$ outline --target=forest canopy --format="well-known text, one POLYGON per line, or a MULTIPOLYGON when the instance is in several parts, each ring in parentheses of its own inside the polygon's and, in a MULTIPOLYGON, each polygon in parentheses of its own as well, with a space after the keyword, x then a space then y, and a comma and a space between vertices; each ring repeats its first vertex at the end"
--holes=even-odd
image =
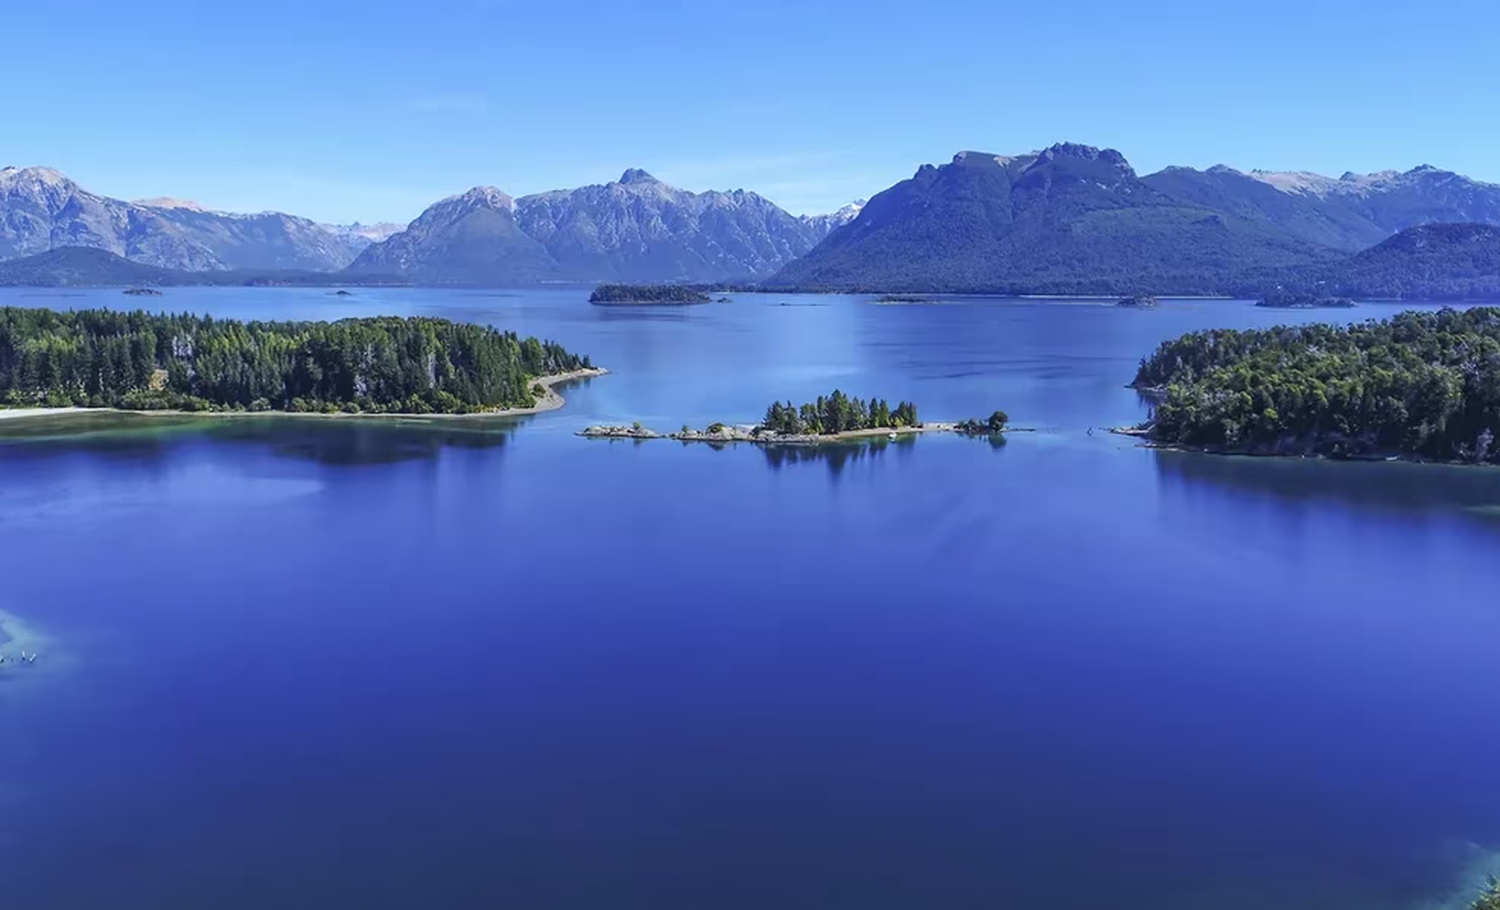
POLYGON ((245 322, 201 316, 103 310, 59 311, 0 307, 0 405, 114 407, 131 409, 353 411, 376 413, 468 413, 534 405, 534 378, 591 366, 590 361, 554 344, 483 326, 425 317, 370 317, 327 322, 245 322))
POLYGON ((1191 333, 1163 344, 1141 364, 1133 385, 1158 397, 1149 434, 1157 441, 1240 451, 1351 456, 1397 453, 1447 460, 1500 464, 1496 435, 1500 430, 1500 308, 1404 312, 1390 319, 1345 326, 1317 324, 1247 331, 1217 330, 1191 333))
POLYGON ((817 401, 795 406, 789 401, 785 403, 775 402, 767 408, 761 428, 783 435, 828 435, 851 431, 886 428, 895 429, 918 425, 916 406, 909 402, 900 402, 893 410, 884 399, 874 398, 867 400, 850 397, 835 389, 830 395, 818 397, 817 401))
POLYGON ((684 304, 707 303, 713 300, 702 289, 694 286, 666 284, 656 285, 601 284, 591 294, 590 303, 631 303, 684 304))

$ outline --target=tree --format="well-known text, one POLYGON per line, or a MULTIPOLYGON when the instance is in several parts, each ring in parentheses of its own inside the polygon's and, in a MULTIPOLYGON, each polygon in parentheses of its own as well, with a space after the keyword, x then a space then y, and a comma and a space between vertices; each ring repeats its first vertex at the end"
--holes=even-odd
POLYGON ((1500 879, 1491 876, 1484 891, 1472 904, 1471 910, 1500 910, 1500 879))

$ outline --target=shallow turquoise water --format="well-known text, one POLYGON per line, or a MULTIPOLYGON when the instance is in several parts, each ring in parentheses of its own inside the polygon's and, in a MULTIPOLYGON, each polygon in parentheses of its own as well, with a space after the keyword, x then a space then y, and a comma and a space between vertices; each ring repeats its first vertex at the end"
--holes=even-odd
MULTIPOLYGON (((1443 898, 1500 845, 1500 683, 1496 663, 1500 472, 1440 467, 1231 459, 1149 452, 1088 428, 1139 420, 1145 407, 1124 384, 1156 342, 1193 328, 1326 318, 1220 301, 1175 301, 1148 313, 1082 303, 966 300, 950 306, 880 307, 858 298, 737 297, 734 304, 663 311, 589 307, 575 290, 502 295, 458 292, 180 289, 155 304, 252 319, 410 312, 478 320, 558 339, 616 371, 568 393, 569 407, 488 433, 350 423, 242 421, 87 437, 0 442, 0 604, 45 629, 57 651, 30 686, 0 679, 0 882, 20 905, 55 907, 832 907, 1411 908, 1443 898), (930 420, 983 415, 999 406, 1036 431, 998 445, 945 437, 811 454, 582 440, 571 434, 589 422, 637 420, 660 427, 755 419, 771 398, 802 400, 831 389, 915 400, 930 420)), ((113 291, 58 297, 1 291, 0 305, 122 305, 113 291)))

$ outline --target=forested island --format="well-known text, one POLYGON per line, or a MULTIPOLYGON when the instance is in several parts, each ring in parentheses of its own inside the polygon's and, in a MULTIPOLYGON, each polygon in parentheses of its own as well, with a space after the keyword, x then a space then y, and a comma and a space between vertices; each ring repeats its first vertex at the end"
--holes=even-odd
POLYGON ((968 420, 958 423, 921 422, 913 402, 901 401, 894 408, 883 398, 862 399, 834 390, 831 394, 817 397, 816 401, 795 405, 791 402, 774 402, 768 406, 761 422, 753 425, 734 425, 716 422, 701 430, 685 425, 677 432, 662 433, 635 423, 628 425, 596 425, 579 432, 580 436, 601 438, 658 439, 718 443, 743 441, 769 445, 815 445, 877 437, 936 432, 958 432, 965 435, 995 437, 1007 431, 1008 415, 998 410, 985 420, 968 420))
POLYGON ((1009 418, 1005 411, 997 410, 984 420, 970 419, 958 422, 955 426, 956 431, 962 434, 971 436, 996 435, 1003 433, 1007 428, 1009 418))
POLYGON ((603 305, 620 304, 687 305, 713 302, 712 298, 701 289, 687 285, 664 284, 658 285, 600 284, 591 294, 590 303, 603 305))
POLYGON ((1345 326, 1318 324, 1247 331, 1215 330, 1191 333, 1163 344, 1141 364, 1133 384, 1156 399, 1152 420, 1135 431, 1158 443, 1229 452, 1346 457, 1403 457, 1485 464, 1500 464, 1500 447, 1494 443, 1500 428, 1500 308, 1404 312, 1390 319, 1345 326))
POLYGON ((1294 293, 1281 292, 1268 294, 1256 302, 1256 307, 1283 309, 1342 309, 1353 308, 1357 305, 1353 300, 1344 297, 1326 296, 1310 293, 1294 293))
POLYGON ((589 357, 573 354, 557 344, 483 326, 425 317, 370 317, 327 322, 245 322, 201 316, 91 310, 65 312, 9 307, 0 309, 0 405, 16 407, 109 407, 134 410, 338 412, 380 414, 460 414, 531 408, 550 393, 546 377, 594 372, 589 357))
POLYGON ((1121 299, 1115 304, 1117 307, 1142 309, 1149 308, 1155 308, 1159 306, 1157 298, 1148 294, 1134 294, 1121 299))

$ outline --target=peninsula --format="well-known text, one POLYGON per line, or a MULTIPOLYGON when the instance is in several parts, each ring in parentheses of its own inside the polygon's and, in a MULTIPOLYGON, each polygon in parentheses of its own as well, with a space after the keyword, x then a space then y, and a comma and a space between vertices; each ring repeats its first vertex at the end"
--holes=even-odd
POLYGON ((597 305, 663 305, 672 306, 710 303, 714 299, 700 289, 692 286, 667 284, 657 285, 601 284, 591 293, 590 303, 597 305))
POLYGON ((1007 430, 1008 416, 1002 411, 996 411, 986 420, 968 420, 961 422, 920 422, 914 403, 901 401, 893 409, 884 398, 858 399, 837 390, 797 407, 790 402, 772 402, 759 425, 735 425, 715 422, 700 430, 684 425, 678 432, 662 433, 643 426, 637 422, 630 425, 595 425, 580 431, 578 435, 591 438, 662 439, 708 443, 748 442, 766 445, 817 445, 883 437, 892 437, 937 432, 956 432, 968 435, 1000 435, 1007 430))
POLYGON ((1500 308, 1473 309, 1405 312, 1386 320, 1347 325, 1310 324, 1249 331, 1215 330, 1191 333, 1165 343, 1143 361, 1132 385, 1156 399, 1151 421, 1124 431, 1159 445, 1214 452, 1272 455, 1317 455, 1348 458, 1388 458, 1500 465, 1500 308))
POLYGON ((4 308, 0 310, 0 405, 35 414, 37 409, 106 408, 134 411, 404 415, 499 415, 532 413, 561 405, 554 386, 603 373, 588 360, 554 343, 478 325, 426 317, 374 317, 325 322, 243 322, 206 317, 97 310, 59 312, 42 309, 4 308))

